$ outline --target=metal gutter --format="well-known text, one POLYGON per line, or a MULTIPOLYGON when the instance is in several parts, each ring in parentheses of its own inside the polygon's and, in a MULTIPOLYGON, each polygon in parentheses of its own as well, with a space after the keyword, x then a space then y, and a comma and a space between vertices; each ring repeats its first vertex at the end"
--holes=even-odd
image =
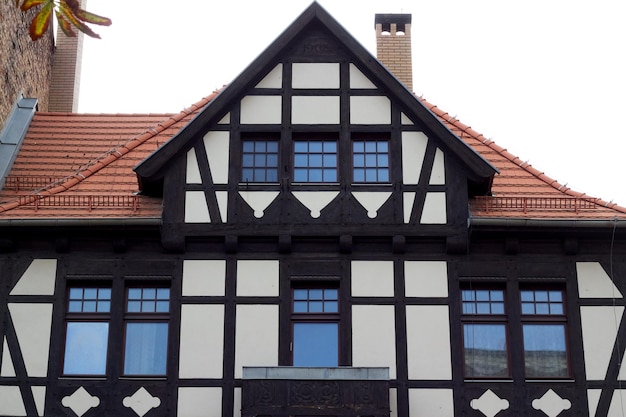
POLYGON ((626 219, 620 219, 616 217, 612 220, 603 219, 595 220, 587 219, 583 220, 563 219, 538 219, 484 218, 476 218, 470 217, 468 220, 468 226, 475 226, 520 227, 546 227, 569 228, 573 229, 580 228, 626 228, 626 219))
POLYGON ((84 227, 95 226, 162 226, 162 220, 159 216, 158 218, 96 218, 92 219, 78 218, 68 218, 64 219, 54 218, 0 218, 0 227, 73 227, 80 226, 84 227))

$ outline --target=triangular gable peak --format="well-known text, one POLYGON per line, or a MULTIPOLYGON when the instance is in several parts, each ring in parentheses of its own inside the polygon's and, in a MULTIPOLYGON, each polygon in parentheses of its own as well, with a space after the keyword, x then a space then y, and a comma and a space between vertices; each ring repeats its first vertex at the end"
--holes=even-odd
POLYGON ((361 225, 385 225, 390 234, 424 234, 432 236, 457 236, 466 225, 468 194, 487 191, 492 177, 498 171, 451 132, 410 92, 315 2, 249 67, 174 138, 137 167, 136 171, 144 185, 164 182, 164 224, 179 232, 164 239, 181 240, 184 236, 222 234, 237 224, 237 233, 247 233, 244 225, 250 225, 256 234, 276 234, 276 225, 298 225, 298 233, 309 235, 320 231, 319 225, 333 225, 339 234, 365 233, 361 225))

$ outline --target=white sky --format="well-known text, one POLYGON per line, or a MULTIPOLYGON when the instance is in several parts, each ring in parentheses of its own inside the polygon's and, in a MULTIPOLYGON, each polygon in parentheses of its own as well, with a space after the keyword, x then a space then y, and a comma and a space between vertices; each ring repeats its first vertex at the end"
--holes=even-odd
MULTIPOLYGON (((626 162, 624 157, 626 130, 620 123, 626 115, 626 1, 619 0, 319 0, 320 4, 375 56, 374 13, 412 13, 414 91, 558 181, 578 191, 626 206, 626 162)), ((88 0, 87 10, 111 18, 114 24, 109 28, 95 27, 102 40, 85 39, 79 111, 93 113, 145 113, 178 112, 232 80, 311 4, 311 0, 234 0, 226 1, 204 0, 88 0)))

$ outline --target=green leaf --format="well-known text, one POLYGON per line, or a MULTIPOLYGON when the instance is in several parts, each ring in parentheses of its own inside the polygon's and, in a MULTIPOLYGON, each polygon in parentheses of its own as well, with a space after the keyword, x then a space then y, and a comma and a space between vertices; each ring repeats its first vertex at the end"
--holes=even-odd
POLYGON ((46 3, 48 3, 52 4, 54 0, 25 0, 20 7, 22 11, 26 11, 33 7, 46 3))
POLYGON ((49 26, 50 22, 51 13, 53 9, 54 4, 52 1, 48 1, 41 9, 32 21, 29 29, 29 33, 32 40, 37 40, 45 33, 49 26))
POLYGON ((91 37, 100 38, 100 36, 94 32, 86 25, 74 15, 73 10, 69 6, 65 0, 61 0, 59 3, 59 11, 65 19, 80 31, 91 37))
POLYGON ((97 25, 110 26, 112 23, 111 19, 97 15, 81 9, 80 9, 74 13, 77 18, 85 22, 95 24, 97 25))
POLYGON ((59 11, 56 11, 56 15, 59 26, 67 37, 75 37, 78 35, 72 30, 72 26, 70 22, 66 19, 63 16, 59 11))

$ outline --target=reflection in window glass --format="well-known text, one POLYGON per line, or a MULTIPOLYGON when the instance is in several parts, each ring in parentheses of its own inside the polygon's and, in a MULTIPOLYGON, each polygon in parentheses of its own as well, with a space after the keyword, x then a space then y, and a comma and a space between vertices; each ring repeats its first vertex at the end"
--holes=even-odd
POLYGON ((338 176, 337 141, 315 140, 308 141, 294 141, 294 182, 338 182, 338 176))
POLYGON ((279 148, 278 141, 258 140, 252 141, 242 141, 242 173, 241 182, 278 182, 278 152, 279 148))
POLYGON ((165 375, 166 369, 168 327, 168 323, 147 323, 129 322, 126 326, 126 336, 124 370, 124 374, 129 375, 165 375))
POLYGON ((293 366, 308 366, 331 367, 338 366, 338 323, 314 322, 296 322, 293 326, 293 366))
POLYGON ((108 347, 108 334, 109 324, 106 322, 67 322, 66 334, 65 357, 63 369, 63 374, 68 375, 104 375, 106 372, 106 362, 108 347))
POLYGON ((523 324, 524 349, 525 365, 525 374, 527 378, 568 377, 568 367, 566 347, 565 326, 562 324, 523 324))
POLYGON ((353 182, 372 183, 390 182, 389 169, 389 155, 388 142, 383 140, 355 140, 353 143, 353 182))
POLYGON ((463 328, 464 336, 465 377, 506 377, 509 375, 508 364, 506 326, 503 324, 464 324, 463 328))

